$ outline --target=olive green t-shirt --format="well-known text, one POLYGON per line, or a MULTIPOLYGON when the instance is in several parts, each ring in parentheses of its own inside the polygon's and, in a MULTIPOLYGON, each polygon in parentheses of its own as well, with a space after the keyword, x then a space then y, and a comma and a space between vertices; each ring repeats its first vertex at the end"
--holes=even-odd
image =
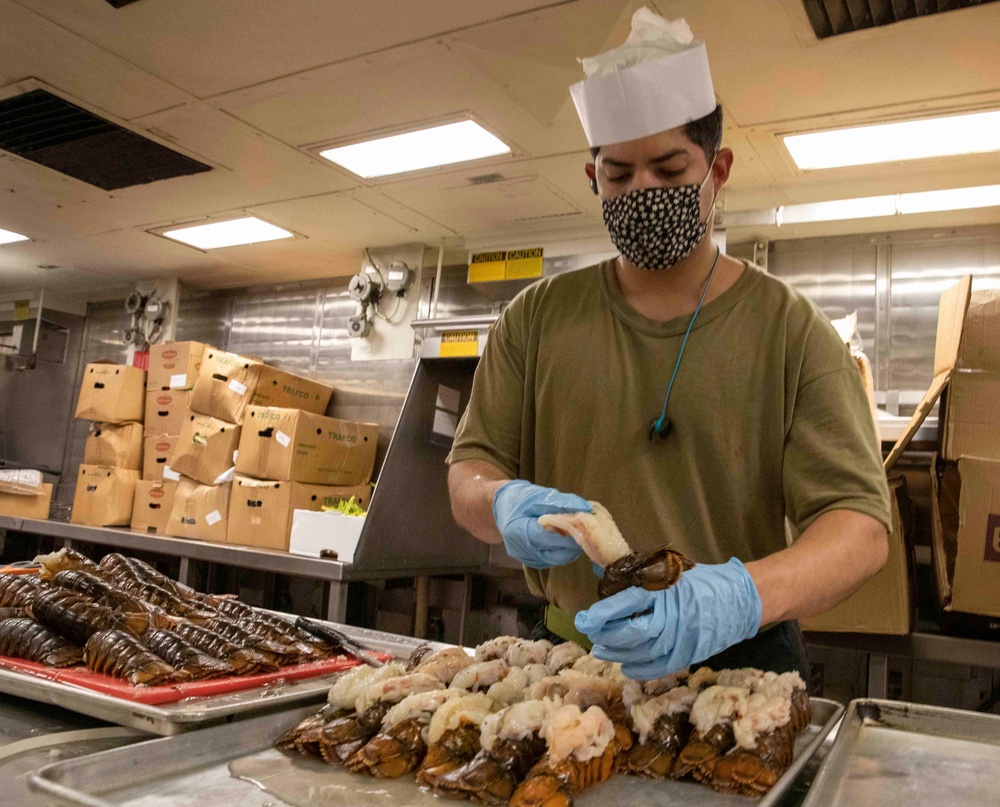
MULTIPOLYGON (((649 423, 659 414, 690 316, 660 323, 647 319, 626 304, 611 262, 545 279, 519 293, 492 327, 448 461, 486 460, 511 476, 604 503, 634 550, 651 549, 668 544, 700 563, 758 559, 786 547, 786 519, 799 532, 827 510, 846 509, 864 513, 890 525, 888 491, 871 414, 856 366, 827 318, 805 296, 749 264, 734 285, 702 308, 689 338, 667 409, 673 427, 665 441, 648 440, 649 423)), ((540 571, 525 569, 530 590, 571 614, 596 602, 596 579, 590 561, 584 556, 572 564, 540 571)))

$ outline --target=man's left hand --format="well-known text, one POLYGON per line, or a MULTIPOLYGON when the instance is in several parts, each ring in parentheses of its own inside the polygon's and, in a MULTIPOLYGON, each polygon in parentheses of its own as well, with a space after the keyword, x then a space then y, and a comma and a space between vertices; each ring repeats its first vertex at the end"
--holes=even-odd
POLYGON ((590 608, 576 614, 575 626, 593 642, 593 655, 604 660, 621 662, 624 675, 637 680, 649 680, 672 673, 706 659, 739 642, 756 635, 761 623, 762 605, 755 584, 743 564, 735 557, 726 563, 713 565, 700 564, 682 574, 677 583, 668 589, 655 592, 633 587, 598 602, 590 608))

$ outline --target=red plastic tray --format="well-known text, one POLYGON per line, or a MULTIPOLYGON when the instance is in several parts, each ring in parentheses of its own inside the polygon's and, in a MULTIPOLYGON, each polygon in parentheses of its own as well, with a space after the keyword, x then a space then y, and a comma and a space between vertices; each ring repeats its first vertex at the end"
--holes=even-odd
MULTIPOLYGON (((148 705, 155 705, 175 702, 186 698, 222 695, 254 688, 281 680, 296 680, 325 675, 351 668, 363 663, 351 656, 341 655, 326 660, 282 667, 276 672, 244 676, 229 676, 203 681, 155 686, 133 686, 119 679, 96 673, 82 667, 57 669, 37 663, 15 658, 0 656, 0 666, 13 670, 66 684, 74 685, 123 699, 148 705)), ((391 654, 371 652, 386 662, 392 659, 391 654)))

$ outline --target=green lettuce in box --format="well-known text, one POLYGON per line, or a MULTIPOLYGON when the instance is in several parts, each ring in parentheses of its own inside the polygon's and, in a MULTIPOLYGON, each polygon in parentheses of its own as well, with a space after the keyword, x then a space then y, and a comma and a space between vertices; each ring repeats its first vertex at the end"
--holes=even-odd
POLYGON ((333 510, 347 516, 365 516, 367 511, 357 503, 353 495, 347 500, 342 500, 333 506, 325 506, 321 509, 328 512, 333 510))

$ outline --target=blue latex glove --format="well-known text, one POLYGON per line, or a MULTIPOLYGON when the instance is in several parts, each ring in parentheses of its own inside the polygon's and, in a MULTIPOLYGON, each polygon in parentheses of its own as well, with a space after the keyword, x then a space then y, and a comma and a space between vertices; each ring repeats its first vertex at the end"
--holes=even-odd
POLYGON ((573 494, 565 494, 555 489, 538 486, 523 480, 513 480, 501 487, 494 495, 492 506, 493 516, 509 555, 530 568, 539 569, 568 564, 582 555, 582 549, 572 538, 544 529, 538 522, 538 516, 562 513, 590 512, 593 508, 585 499, 573 494))
POLYGON ((627 589, 599 602, 576 615, 575 626, 594 643, 592 654, 599 658, 622 663, 624 675, 637 680, 655 679, 704 660, 739 642, 756 635, 760 626, 762 606, 755 584, 743 564, 734 557, 724 564, 698 565, 682 574, 678 582, 670 589, 653 592, 636 587, 627 589))

